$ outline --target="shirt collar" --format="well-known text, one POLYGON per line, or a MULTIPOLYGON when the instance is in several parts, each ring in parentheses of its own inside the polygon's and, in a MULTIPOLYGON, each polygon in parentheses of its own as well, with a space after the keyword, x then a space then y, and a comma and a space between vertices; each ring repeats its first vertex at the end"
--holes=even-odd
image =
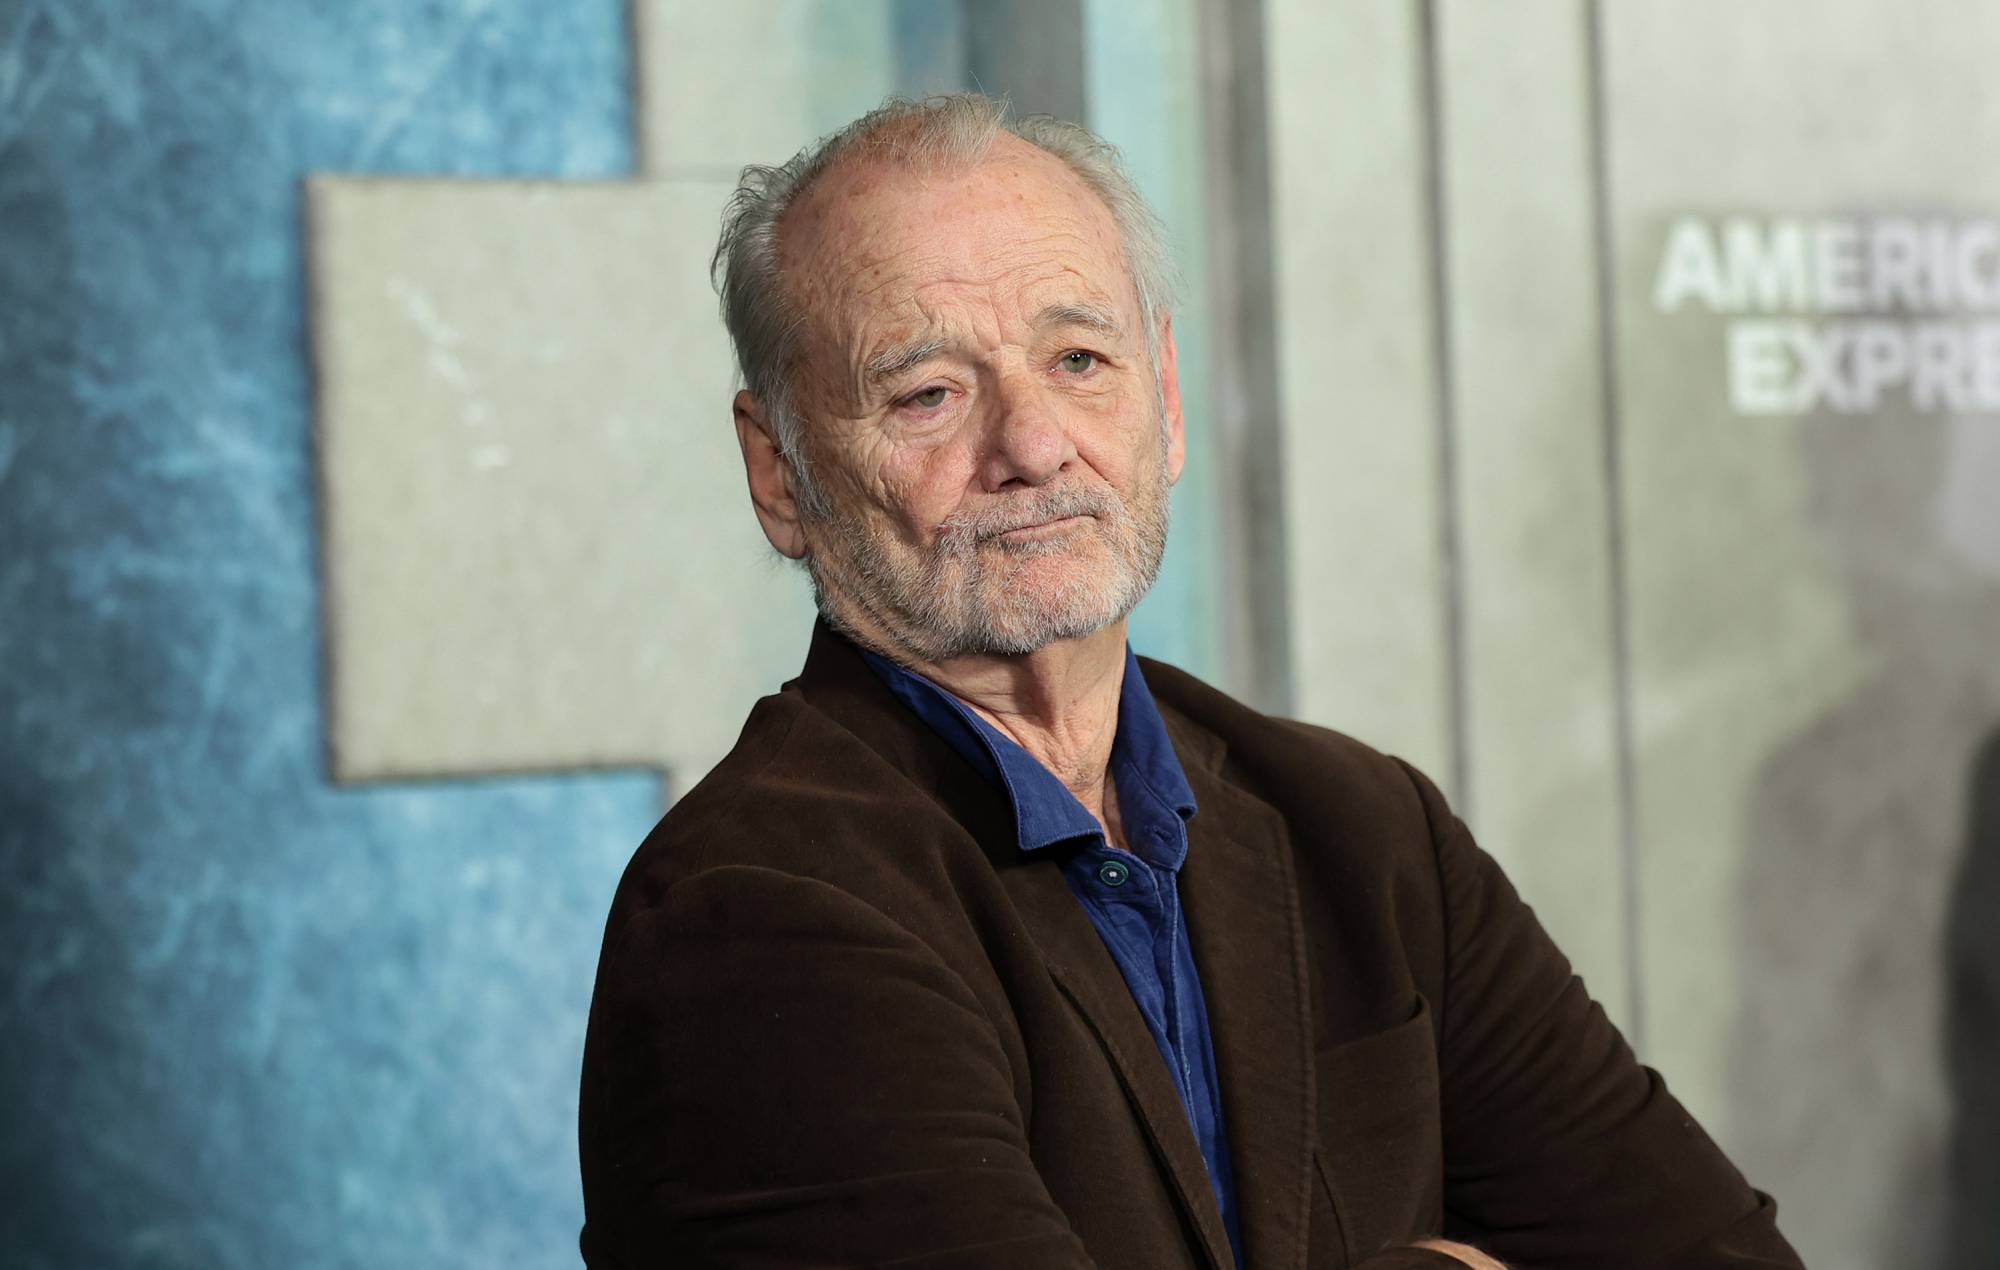
MULTIPOLYGON (((976 769, 1006 793, 1014 814, 1019 848, 1028 853, 1078 839, 1104 840, 1096 819, 1050 770, 956 697, 928 679, 864 648, 861 656, 894 695, 976 769)), ((1197 812, 1195 798, 1129 642, 1110 762, 1126 836, 1134 853, 1156 866, 1177 870, 1186 853, 1185 822, 1197 812)))

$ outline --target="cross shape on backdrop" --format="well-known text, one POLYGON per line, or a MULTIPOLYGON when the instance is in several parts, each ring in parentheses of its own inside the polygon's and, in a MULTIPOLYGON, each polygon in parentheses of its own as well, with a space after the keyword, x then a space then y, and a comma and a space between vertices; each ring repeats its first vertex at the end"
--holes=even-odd
POLYGON ((629 182, 428 179, 320 174, 308 180, 308 231, 321 507, 329 752, 337 781, 628 766, 662 768, 679 794, 727 750, 751 702, 797 670, 811 619, 808 588, 768 550, 749 510, 727 406, 735 372, 706 271, 722 208, 742 163, 774 160, 878 103, 896 86, 896 0, 757 0, 725 7, 686 0, 634 0, 633 19, 641 176, 629 182), (744 68, 757 67, 755 101, 742 97, 744 68))

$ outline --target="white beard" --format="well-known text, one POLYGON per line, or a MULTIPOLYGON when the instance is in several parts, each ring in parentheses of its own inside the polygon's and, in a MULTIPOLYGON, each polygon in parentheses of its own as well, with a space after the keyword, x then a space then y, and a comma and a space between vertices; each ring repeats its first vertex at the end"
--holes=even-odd
POLYGON ((951 518, 930 549, 917 554, 859 518, 835 515, 821 522, 807 562, 821 613, 836 627, 861 635, 870 626, 918 659, 933 663, 970 654, 1021 655, 1062 640, 1090 634, 1128 615, 1155 581, 1166 541, 1170 484, 1167 476, 1165 428, 1153 460, 1129 503, 1107 485, 1054 484, 995 501, 977 513, 951 518), (1055 578, 1034 577, 1036 561, 1088 549, 1092 539, 1108 550, 1109 566, 1055 578), (1091 522, 1056 536, 1018 543, 999 538, 1004 532, 1069 516, 1090 516, 1091 522))

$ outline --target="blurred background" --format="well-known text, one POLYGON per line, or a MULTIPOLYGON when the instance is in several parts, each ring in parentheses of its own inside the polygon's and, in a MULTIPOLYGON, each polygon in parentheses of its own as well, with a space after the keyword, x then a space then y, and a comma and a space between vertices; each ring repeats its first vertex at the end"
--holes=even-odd
POLYGON ((1645 1058, 1781 1207, 1781 1225, 1817 1268, 2000 1267, 2000 230, 2000 4, 1921 0, 1350 0, 423 0, 0 1, 0 1095, 0 1263, 28 1268, 575 1265, 574 1091, 602 917, 623 862, 665 805, 727 748, 751 701, 796 671, 811 617, 803 579, 770 559, 745 502, 727 408, 734 374, 706 275, 721 205, 741 164, 777 161, 892 94, 975 87, 1087 123, 1116 144, 1172 231, 1187 288, 1177 319, 1191 448, 1164 576, 1134 621, 1134 643, 1266 707, 1349 731, 1434 773, 1645 1058))

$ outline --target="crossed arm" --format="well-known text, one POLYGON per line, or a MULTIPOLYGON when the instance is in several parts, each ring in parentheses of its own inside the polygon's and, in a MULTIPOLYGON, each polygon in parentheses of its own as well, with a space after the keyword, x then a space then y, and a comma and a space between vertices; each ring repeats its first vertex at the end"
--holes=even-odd
MULTIPOLYGON (((583 1114, 589 1223, 582 1238, 587 1263, 601 1267, 671 1264, 742 1267, 892 1264, 912 1270, 1081 1270, 1094 1264, 1031 1159, 1013 1059, 976 994, 921 940, 872 906, 826 882, 768 869, 731 865, 690 876, 627 921, 609 944, 593 1018, 583 1114)), ((1357 1264, 1367 1270, 1498 1266, 1478 1246, 1516 1266, 1650 1266, 1737 1270, 1800 1265, 1773 1225, 1772 1212, 1627 1048, 1507 883, 1424 779, 1412 772, 1435 838, 1448 935, 1447 980, 1439 1007, 1447 1237, 1375 1254, 1357 1264)))
MULTIPOLYGON (((619 963, 594 1007, 591 1063, 599 1065, 584 1106, 590 1221, 582 1240, 587 1263, 600 1267, 670 1264, 759 1267, 892 1264, 914 1270, 1085 1270, 1094 1264, 1035 1169, 1004 1045, 969 990, 925 945, 871 907, 827 884, 763 869, 732 867, 698 875, 677 885, 655 909, 632 918, 607 954, 619 963), (872 1038, 894 1038, 889 1054, 872 1038)), ((1398 1250, 1363 1263, 1371 1270, 1455 1265, 1450 1245, 1436 1251, 1398 1250)))
POLYGON ((1754 1190, 1667 1090, 1657 1073, 1641 1065, 1492 859, 1480 850, 1434 786, 1415 769, 1402 765, 1419 793, 1436 852, 1446 931, 1446 971, 1440 1013, 1439 1059, 1444 1137, 1446 1234, 1518 1266, 1656 1267, 1692 1270, 1796 1269, 1802 1263, 1776 1229, 1774 1202, 1754 1190))

